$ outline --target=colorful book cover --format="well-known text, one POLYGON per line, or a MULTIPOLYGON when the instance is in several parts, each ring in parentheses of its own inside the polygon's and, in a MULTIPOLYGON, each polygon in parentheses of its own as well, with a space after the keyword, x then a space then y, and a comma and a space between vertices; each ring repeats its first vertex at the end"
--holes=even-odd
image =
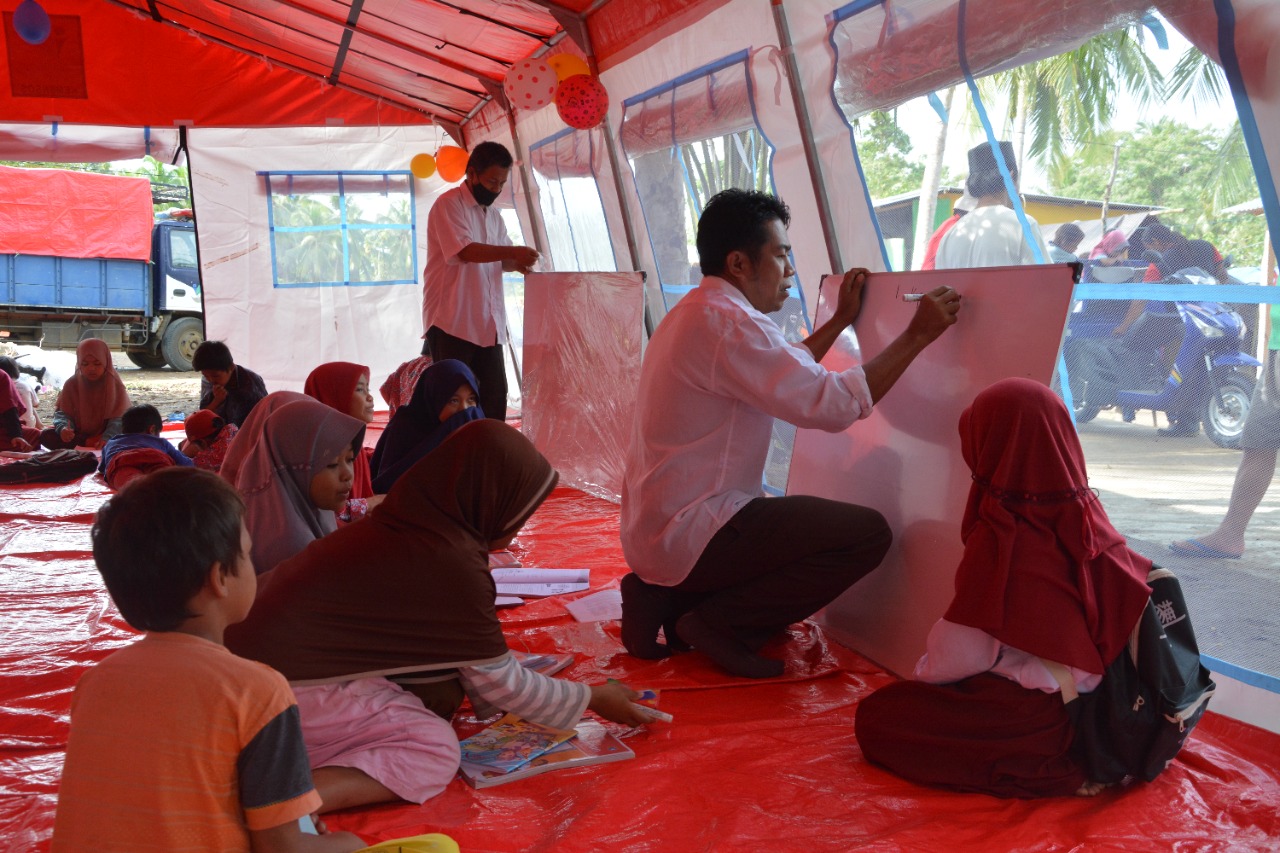
POLYGON ((529 761, 523 766, 508 772, 500 772, 484 766, 470 763, 464 759, 459 771, 466 782, 479 789, 504 784, 555 770, 627 760, 634 757, 634 752, 596 720, 585 720, 576 727, 576 736, 529 761))
POLYGON ((507 714, 491 726, 460 742, 463 762, 503 773, 510 772, 575 736, 575 731, 557 729, 524 720, 512 714, 507 714))

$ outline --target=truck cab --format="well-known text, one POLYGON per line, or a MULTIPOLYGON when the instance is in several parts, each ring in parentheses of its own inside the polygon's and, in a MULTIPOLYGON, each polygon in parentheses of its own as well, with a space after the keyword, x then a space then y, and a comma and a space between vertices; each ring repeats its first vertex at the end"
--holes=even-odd
POLYGON ((168 364, 176 370, 189 370, 195 350, 203 340, 202 295, 198 264, 195 227, 189 211, 176 211, 156 222, 152 235, 152 308, 144 323, 127 324, 122 331, 122 346, 131 361, 143 368, 158 368, 168 364))

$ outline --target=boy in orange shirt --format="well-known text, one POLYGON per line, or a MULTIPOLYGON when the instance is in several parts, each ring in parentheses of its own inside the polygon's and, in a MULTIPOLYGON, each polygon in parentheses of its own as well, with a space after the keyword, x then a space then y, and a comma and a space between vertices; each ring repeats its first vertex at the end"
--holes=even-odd
POLYGON ((140 641, 109 656, 81 678, 72 701, 72 725, 54 829, 52 850, 157 851, 196 849, 209 851, 348 853, 364 845, 351 833, 304 835, 298 821, 319 810, 323 800, 312 784, 295 701, 285 678, 269 667, 237 657, 222 646, 224 628, 243 620, 255 598, 256 582, 241 499, 231 486, 209 471, 173 467, 136 480, 101 508, 92 532, 94 558, 111 596, 130 625, 147 633, 140 641))

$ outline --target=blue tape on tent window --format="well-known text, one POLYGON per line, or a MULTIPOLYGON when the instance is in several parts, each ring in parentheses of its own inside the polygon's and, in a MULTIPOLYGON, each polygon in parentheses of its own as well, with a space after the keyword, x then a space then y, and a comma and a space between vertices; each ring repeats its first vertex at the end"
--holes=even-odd
MULTIPOLYGON (((1257 179, 1262 206, 1273 246, 1280 246, 1280 202, 1271 170, 1244 82, 1235 45, 1235 12, 1230 0, 1213 0, 1218 17, 1218 42, 1220 63, 1228 82, 1237 110, 1242 133, 1257 179)), ((1265 270, 1264 275, 1269 278, 1271 270, 1265 270)))
POLYGON ((749 51, 744 49, 714 62, 693 70, 623 101, 623 108, 638 105, 657 96, 671 92, 683 85, 711 75, 739 63, 745 64, 749 56, 749 51))
POLYGON ((1214 673, 1228 677, 1247 685, 1264 689, 1272 693, 1280 693, 1280 679, 1270 675, 1245 668, 1208 655, 1201 654, 1201 659, 1205 667, 1214 673))
POLYGON ((1167 50, 1169 46, 1167 34, 1162 23, 1154 14, 1149 12, 1143 18, 1141 22, 1151 33, 1159 49, 1163 50, 1167 50))
POLYGON ((1045 259, 1039 245, 1038 235, 1034 234, 1026 215, 1017 190, 995 134, 967 60, 966 35, 967 0, 959 0, 958 11, 958 55, 960 67, 971 94, 972 100, 1008 193, 1012 207, 1020 223, 1024 236, 1032 251, 1036 264, 1045 264, 1045 259))
POLYGON ((928 102, 943 123, 946 124, 949 122, 949 116, 944 104, 935 92, 931 92, 927 97, 928 102))
POLYGON ((885 5, 886 0, 853 0, 853 1, 835 10, 831 15, 833 24, 838 23, 862 12, 875 7, 885 5))

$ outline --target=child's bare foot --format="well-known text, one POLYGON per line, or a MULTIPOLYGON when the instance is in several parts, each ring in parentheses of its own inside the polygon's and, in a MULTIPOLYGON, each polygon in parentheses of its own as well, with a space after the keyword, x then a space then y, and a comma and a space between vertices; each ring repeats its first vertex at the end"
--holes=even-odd
POLYGON ((1107 786, 1107 783, 1087 781, 1080 786, 1075 795, 1082 797, 1090 797, 1095 796, 1107 786))

